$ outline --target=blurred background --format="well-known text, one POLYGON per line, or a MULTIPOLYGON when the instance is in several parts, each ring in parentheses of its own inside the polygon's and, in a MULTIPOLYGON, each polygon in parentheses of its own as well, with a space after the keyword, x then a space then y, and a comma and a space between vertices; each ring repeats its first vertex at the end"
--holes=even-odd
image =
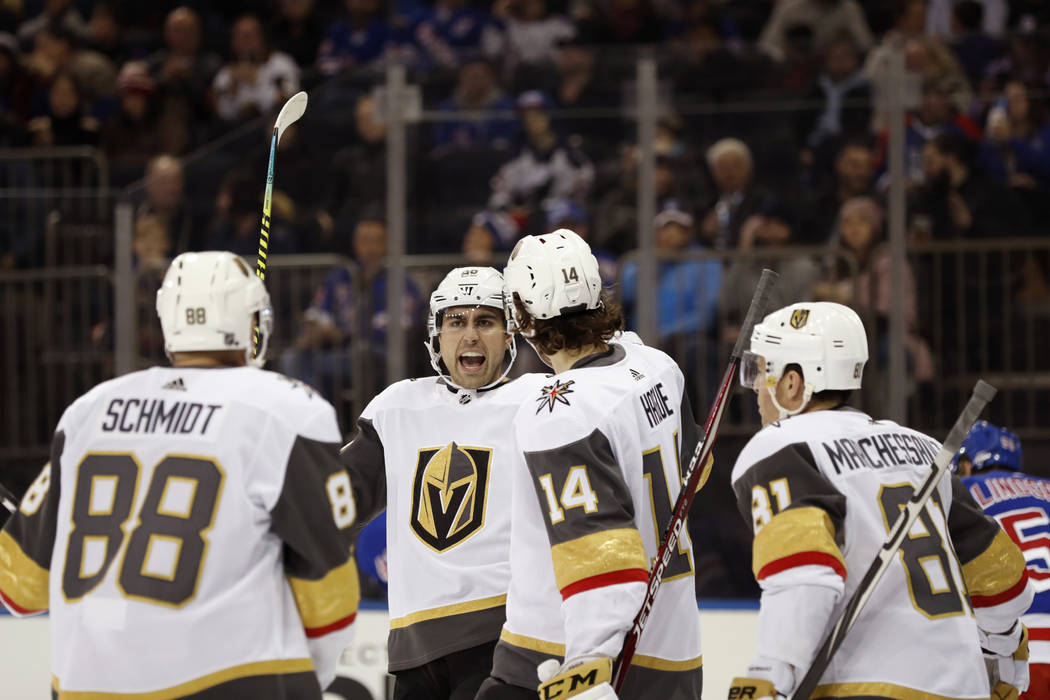
MULTIPOLYGON (((633 329, 674 356, 685 374, 697 419, 703 422, 762 266, 782 274, 772 304, 828 299, 852 305, 867 324, 871 357, 857 407, 943 437, 979 376, 1001 388, 988 418, 1021 434, 1030 470, 1050 477, 1050 352, 1050 240, 1045 224, 1050 206, 1050 3, 1034 0, 275 0, 268 1, 0 0, 0 481, 20 495, 45 460, 54 425, 69 402, 101 380, 165 361, 154 295, 169 259, 186 250, 225 249, 255 257, 271 128, 282 101, 302 88, 310 92, 308 112, 282 139, 277 157, 268 282, 277 320, 267 367, 308 381, 334 403, 345 431, 368 400, 392 380, 431 373, 423 344, 428 294, 449 268, 464 264, 501 266, 518 237, 568 226, 588 240, 633 329)), ((733 458, 758 425, 753 393, 737 388, 716 448, 716 470, 690 516, 700 596, 754 597, 748 533, 728 486, 733 458)), ((524 343, 516 372, 543 370, 524 343)))

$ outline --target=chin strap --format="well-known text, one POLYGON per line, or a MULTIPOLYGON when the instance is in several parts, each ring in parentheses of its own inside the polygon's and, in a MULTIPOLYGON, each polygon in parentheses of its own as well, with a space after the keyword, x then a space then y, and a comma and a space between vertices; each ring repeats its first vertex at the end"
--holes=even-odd
POLYGON ((796 415, 803 411, 810 401, 813 391, 812 385, 808 383, 805 386, 802 401, 798 408, 791 410, 785 408, 779 404, 775 394, 777 382, 771 383, 767 382, 766 387, 773 405, 778 410, 778 420, 784 420, 789 417, 796 415))

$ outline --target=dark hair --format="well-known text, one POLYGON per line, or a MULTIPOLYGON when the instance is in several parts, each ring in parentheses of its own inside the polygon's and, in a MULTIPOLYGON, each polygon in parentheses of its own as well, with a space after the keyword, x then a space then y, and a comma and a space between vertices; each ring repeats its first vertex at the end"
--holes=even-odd
POLYGON ((611 339, 616 332, 624 330, 624 317, 621 307, 610 299, 608 292, 603 290, 599 308, 564 314, 551 319, 536 319, 529 314, 519 296, 515 293, 514 302, 519 322, 519 330, 524 334, 534 331, 530 341, 542 355, 550 356, 561 350, 578 350, 585 347, 602 345, 611 339))
POLYGON ((976 31, 980 30, 983 22, 984 8, 981 3, 974 0, 961 0, 954 5, 952 10, 953 15, 963 28, 969 31, 976 31))
MULTIPOLYGON (((811 401, 830 402, 834 404, 833 408, 837 408, 846 405, 852 393, 852 390, 840 390, 826 389, 826 390, 814 393, 811 397, 811 401)), ((792 363, 787 365, 781 375, 784 376, 787 372, 794 371, 804 380, 804 374, 800 366, 796 363, 792 363)))
POLYGON ((959 135, 948 133, 942 133, 935 137, 933 141, 933 145, 939 153, 956 159, 959 163, 968 167, 970 166, 973 158, 973 149, 968 141, 963 137, 959 135))

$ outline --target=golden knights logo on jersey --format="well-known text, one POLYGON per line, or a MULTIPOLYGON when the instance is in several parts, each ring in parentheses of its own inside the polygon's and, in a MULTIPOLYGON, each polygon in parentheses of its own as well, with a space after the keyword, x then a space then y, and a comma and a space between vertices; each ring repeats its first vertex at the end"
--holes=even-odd
POLYGON ((419 449, 412 495, 411 528, 418 538, 435 551, 442 552, 462 542, 480 529, 484 523, 488 480, 492 456, 491 448, 463 447, 452 442, 445 446, 419 449))

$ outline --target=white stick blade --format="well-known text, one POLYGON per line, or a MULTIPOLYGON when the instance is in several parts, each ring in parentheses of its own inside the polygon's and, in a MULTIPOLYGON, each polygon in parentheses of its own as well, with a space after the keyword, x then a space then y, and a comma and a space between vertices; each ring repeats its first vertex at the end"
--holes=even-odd
POLYGON ((278 115, 275 125, 277 131, 278 141, 286 128, 297 121, 304 113, 307 105, 308 97, 306 91, 302 91, 292 96, 284 105, 278 115))

